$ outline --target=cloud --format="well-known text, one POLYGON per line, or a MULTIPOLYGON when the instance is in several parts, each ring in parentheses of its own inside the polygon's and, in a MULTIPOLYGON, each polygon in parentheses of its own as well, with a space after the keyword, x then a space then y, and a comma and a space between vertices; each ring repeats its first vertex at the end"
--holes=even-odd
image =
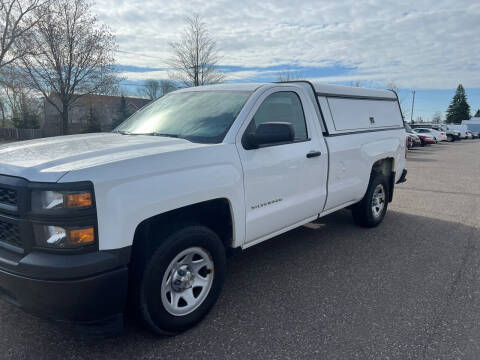
MULTIPOLYGON (((461 82, 467 87, 480 87, 480 66, 478 59, 480 44, 476 39, 480 31, 480 4, 467 0, 431 0, 406 2, 383 0, 360 1, 350 0, 333 2, 329 1, 290 1, 283 0, 247 1, 217 0, 204 1, 110 0, 97 0, 96 8, 102 21, 108 24, 116 34, 120 49, 134 54, 118 53, 118 63, 142 67, 165 68, 169 53, 169 42, 177 39, 184 26, 184 18, 194 10, 199 12, 208 26, 211 36, 216 39, 222 55, 222 65, 238 67, 228 73, 229 80, 257 79, 272 71, 269 67, 290 67, 327 69, 337 66, 353 69, 342 74, 330 75, 315 74, 314 78, 329 81, 364 80, 378 82, 394 81, 398 86, 424 88, 452 88, 461 82)), ((152 71, 151 76, 164 76, 163 72, 152 71)), ((139 74, 127 72, 128 78, 139 74)))

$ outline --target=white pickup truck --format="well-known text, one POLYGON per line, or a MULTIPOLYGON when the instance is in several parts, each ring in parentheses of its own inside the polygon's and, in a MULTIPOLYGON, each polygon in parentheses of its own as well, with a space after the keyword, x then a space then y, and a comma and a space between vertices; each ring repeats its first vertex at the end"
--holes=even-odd
POLYGON ((233 249, 244 249, 343 208, 351 208, 355 223, 372 228, 383 220, 396 183, 406 181, 406 134, 397 95, 390 91, 298 82, 260 84, 227 84, 184 89, 169 94, 144 107, 111 133, 65 136, 8 144, 0 148, 0 297, 31 313, 51 319, 71 321, 87 326, 115 329, 121 326, 127 303, 135 309, 149 328, 159 334, 174 334, 189 328, 205 316, 218 298, 225 278, 226 254, 233 249))

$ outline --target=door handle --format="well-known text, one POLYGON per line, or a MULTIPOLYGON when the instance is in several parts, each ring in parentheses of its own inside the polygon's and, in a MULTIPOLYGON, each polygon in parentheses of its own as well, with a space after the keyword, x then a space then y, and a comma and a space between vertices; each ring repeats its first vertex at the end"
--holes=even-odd
POLYGON ((306 156, 307 158, 311 158, 321 156, 321 152, 319 151, 312 151, 306 154, 306 156))

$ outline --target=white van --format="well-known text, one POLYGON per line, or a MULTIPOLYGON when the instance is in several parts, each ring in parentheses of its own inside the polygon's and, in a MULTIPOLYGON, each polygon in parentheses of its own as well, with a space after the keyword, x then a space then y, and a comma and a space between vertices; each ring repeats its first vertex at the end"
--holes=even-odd
POLYGON ((460 138, 462 139, 466 139, 467 137, 467 133, 468 127, 465 125, 448 125, 446 126, 452 129, 452 130, 456 130, 460 132, 460 138))

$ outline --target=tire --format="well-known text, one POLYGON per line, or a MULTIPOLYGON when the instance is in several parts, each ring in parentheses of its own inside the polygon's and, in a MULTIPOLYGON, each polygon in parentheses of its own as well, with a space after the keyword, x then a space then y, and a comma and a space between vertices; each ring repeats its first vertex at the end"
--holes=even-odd
POLYGON ((362 200, 352 208, 352 215, 355 222, 359 226, 371 228, 378 226, 383 221, 388 207, 389 189, 387 178, 381 174, 377 173, 372 173, 367 191, 362 200), (374 201, 380 201, 381 206, 375 206, 374 201))
POLYGON ((447 141, 449 142, 453 142, 454 141, 454 137, 452 135, 448 134, 447 137, 447 141))
POLYGON ((173 232, 162 241, 143 266, 139 267, 134 286, 134 294, 137 311, 147 328, 159 335, 175 335, 192 327, 202 319, 208 313, 215 303, 222 289, 226 272, 226 263, 225 248, 219 237, 207 227, 196 225, 189 225, 173 232))

